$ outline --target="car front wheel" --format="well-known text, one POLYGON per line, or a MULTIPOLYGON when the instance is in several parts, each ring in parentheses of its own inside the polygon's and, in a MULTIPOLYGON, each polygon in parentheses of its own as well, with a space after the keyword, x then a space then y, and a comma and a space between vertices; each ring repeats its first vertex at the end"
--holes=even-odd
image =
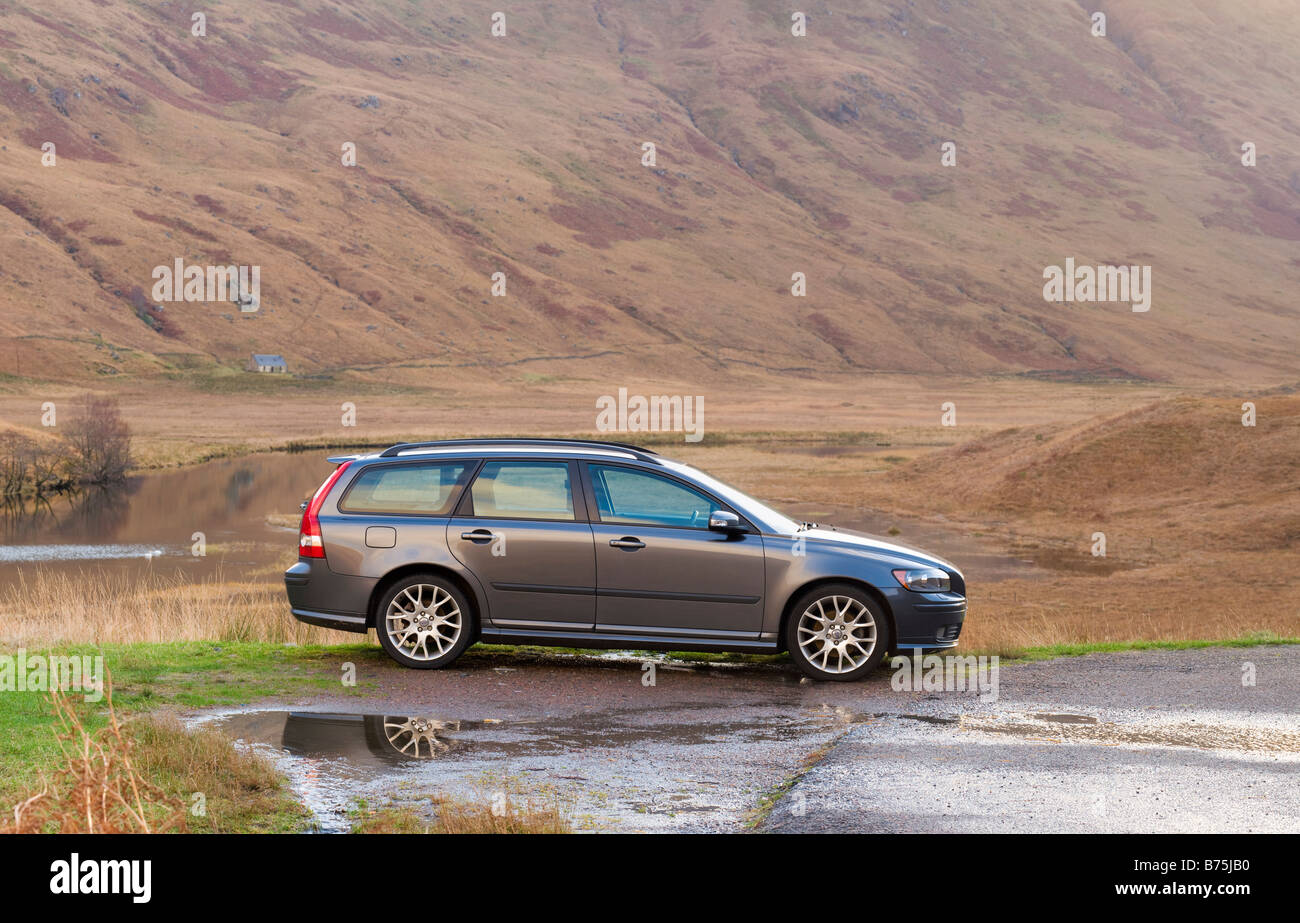
POLYGON ((815 588, 796 600, 786 624, 786 644, 792 658, 801 671, 813 679, 825 681, 852 681, 863 677, 878 666, 891 646, 892 640, 889 623, 879 604, 862 590, 850 584, 832 584, 815 588))
POLYGON ((404 666, 419 669, 435 669, 449 665, 470 645, 474 633, 473 614, 467 601, 459 589, 447 579, 431 574, 417 574, 399 580, 381 599, 376 614, 375 625, 380 644, 393 659, 404 666))

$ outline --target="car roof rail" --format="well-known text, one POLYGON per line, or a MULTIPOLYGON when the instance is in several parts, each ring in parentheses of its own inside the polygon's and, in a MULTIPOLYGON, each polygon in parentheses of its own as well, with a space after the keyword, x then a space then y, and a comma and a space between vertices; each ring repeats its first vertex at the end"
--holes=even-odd
POLYGON ((484 447, 537 446, 558 448, 573 447, 604 449, 628 453, 643 461, 659 463, 660 459, 657 453, 649 449, 625 443, 594 440, 534 438, 494 438, 474 439, 470 438, 396 444, 382 451, 378 456, 385 458, 399 456, 402 452, 430 448, 485 446, 484 447))

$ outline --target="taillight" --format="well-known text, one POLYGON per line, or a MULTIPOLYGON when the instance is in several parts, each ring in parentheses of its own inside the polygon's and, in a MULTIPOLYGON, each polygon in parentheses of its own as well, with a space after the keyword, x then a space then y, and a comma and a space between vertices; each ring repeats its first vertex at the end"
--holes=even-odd
POLYGON ((304 511, 300 526, 299 547, 300 557, 315 558, 326 558, 318 515, 325 498, 339 478, 352 462, 345 462, 336 469, 314 494, 304 511))

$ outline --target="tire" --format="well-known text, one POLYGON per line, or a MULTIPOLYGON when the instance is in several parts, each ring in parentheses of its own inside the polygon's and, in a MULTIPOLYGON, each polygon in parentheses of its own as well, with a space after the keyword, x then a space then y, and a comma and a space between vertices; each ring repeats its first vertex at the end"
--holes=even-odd
POLYGON ((404 577, 387 590, 377 606, 374 622, 380 644, 389 656, 403 666, 415 669, 436 669, 448 666, 471 644, 476 632, 476 618, 462 591, 446 578, 429 573, 420 573, 404 577))
POLYGON ((861 588, 848 583, 837 583, 816 587, 798 597, 791 607, 785 630, 785 643, 792 659, 804 674, 817 681, 849 682, 863 678, 879 665, 893 644, 892 632, 888 618, 879 604, 861 588))

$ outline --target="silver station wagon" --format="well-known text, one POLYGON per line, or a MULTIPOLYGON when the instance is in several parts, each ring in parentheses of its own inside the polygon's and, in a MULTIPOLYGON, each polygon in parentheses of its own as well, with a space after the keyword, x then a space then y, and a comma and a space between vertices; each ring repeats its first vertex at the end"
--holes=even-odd
POLYGON ((869 673, 890 651, 955 647, 966 612, 965 583, 958 569, 937 557, 866 534, 795 521, 701 471, 638 447, 616 443, 531 439, 486 439, 400 444, 375 454, 330 458, 338 467, 305 505, 299 537, 299 561, 284 574, 292 614, 303 622, 356 632, 374 629, 385 651, 404 666, 427 669, 447 666, 475 641, 599 648, 774 653, 785 650, 804 673, 818 680, 852 681, 869 673))

